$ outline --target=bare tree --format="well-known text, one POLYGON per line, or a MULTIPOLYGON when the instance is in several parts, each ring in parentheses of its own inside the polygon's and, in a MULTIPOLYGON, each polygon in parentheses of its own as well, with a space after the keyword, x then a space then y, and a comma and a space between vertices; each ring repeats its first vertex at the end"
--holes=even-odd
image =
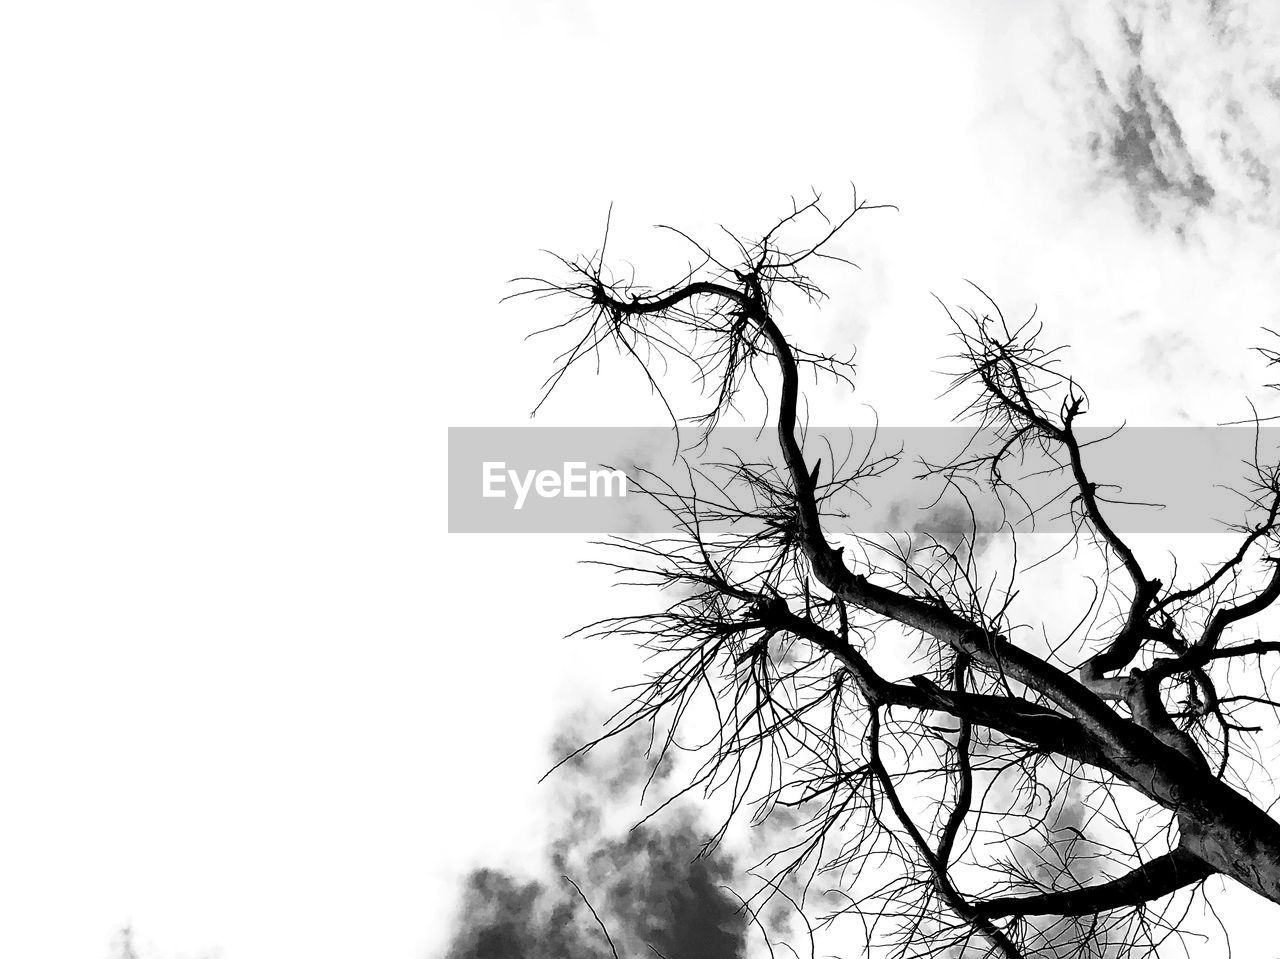
MULTIPOLYGON (((736 812, 752 802, 759 818, 790 810, 796 838, 767 858, 766 891, 798 878, 803 895, 817 879, 844 892, 842 905, 819 916, 857 915, 872 938, 905 955, 1141 954, 1186 931, 1186 913, 1207 877, 1219 875, 1280 903, 1280 829, 1239 769, 1259 728, 1242 722, 1239 711, 1274 707, 1262 662, 1280 642, 1240 639, 1241 628, 1280 597, 1280 472, 1254 462, 1238 542, 1222 562, 1188 574, 1174 565, 1158 579, 1109 521, 1106 488, 1087 472, 1079 422, 1088 409, 1085 391, 1060 368, 1057 350, 1040 345, 1038 325, 1008 323, 994 305, 951 313, 957 347, 950 393, 961 399, 958 420, 981 428, 981 442, 927 471, 959 490, 977 482, 1007 498, 1021 492, 1011 464, 1030 454, 1045 458, 1063 482, 1059 504, 1076 531, 1057 561, 1079 564, 1098 586, 1088 607, 1037 633, 1012 620, 1018 563, 1000 578, 984 568, 974 524, 958 542, 939 537, 909 543, 842 532, 840 499, 895 462, 895 456, 815 456, 804 440, 802 376, 836 390, 851 385, 851 362, 802 348, 782 324, 782 307, 821 301, 813 269, 834 260, 833 239, 870 206, 855 197, 846 216, 829 220, 815 195, 754 240, 732 236, 733 260, 677 231, 698 259, 675 283, 653 288, 612 272, 605 250, 559 262, 558 277, 525 280, 521 293, 548 294, 574 302, 571 318, 553 328, 572 337, 546 384, 549 394, 577 362, 612 350, 639 367, 676 422, 709 431, 752 389, 764 396, 776 429, 781 462, 720 464, 710 496, 655 483, 650 491, 671 512, 679 534, 615 541, 614 568, 675 598, 651 613, 596 622, 587 633, 635 639, 654 653, 657 665, 605 735, 649 722, 662 731, 658 762, 701 696, 714 708, 718 727, 689 788, 726 791, 736 812), (709 405, 691 414, 674 408, 664 385, 684 362, 709 405), (875 640, 908 648, 925 668, 906 678, 887 675, 875 640)), ((1016 544, 1020 526, 1011 520, 1001 534, 1016 544)))

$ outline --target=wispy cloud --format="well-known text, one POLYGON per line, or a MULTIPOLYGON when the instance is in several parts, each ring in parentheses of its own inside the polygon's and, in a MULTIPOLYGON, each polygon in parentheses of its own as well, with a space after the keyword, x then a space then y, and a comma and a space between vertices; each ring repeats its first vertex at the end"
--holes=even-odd
POLYGON ((1150 227, 1165 226, 1181 231, 1202 211, 1211 211, 1249 222, 1280 223, 1280 200, 1272 194, 1271 185, 1280 161, 1280 70, 1270 53, 1280 33, 1280 19, 1269 5, 1239 0, 1218 0, 1173 4, 1151 0, 1123 0, 1119 3, 1073 5, 1066 19, 1069 50, 1063 60, 1064 91, 1078 100, 1079 133, 1101 183, 1117 183, 1129 196, 1140 219, 1150 227))

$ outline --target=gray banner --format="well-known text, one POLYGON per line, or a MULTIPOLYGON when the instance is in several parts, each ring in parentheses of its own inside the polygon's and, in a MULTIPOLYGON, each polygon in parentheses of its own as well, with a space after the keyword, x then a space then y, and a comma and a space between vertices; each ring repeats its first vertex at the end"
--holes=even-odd
MULTIPOLYGON (((670 427, 634 428, 449 428, 449 530, 456 533, 569 533, 643 535, 670 532, 678 527, 678 493, 711 521, 730 522, 734 502, 747 513, 772 496, 767 486, 787 483, 773 429, 719 428, 699 446, 697 431, 674 432, 670 427), (743 463, 762 481, 753 488, 735 477, 743 463)), ((968 525, 971 513, 980 532, 990 532, 1008 520, 1027 532, 1065 533, 1073 528, 1074 485, 1064 456, 1036 446, 1004 457, 999 474, 1009 488, 993 488, 991 472, 983 465, 957 474, 954 486, 927 467, 975 459, 1000 448, 993 433, 959 427, 895 427, 891 428, 810 428, 803 439, 807 462, 818 465, 819 485, 843 478, 860 470, 857 482, 826 492, 832 530, 872 534, 968 525)), ((1085 466, 1114 529, 1128 533, 1208 533, 1224 531, 1228 524, 1256 523, 1265 513, 1251 503, 1260 497, 1258 469, 1280 462, 1280 428, 1224 427, 1170 428, 1078 429, 1085 466)))

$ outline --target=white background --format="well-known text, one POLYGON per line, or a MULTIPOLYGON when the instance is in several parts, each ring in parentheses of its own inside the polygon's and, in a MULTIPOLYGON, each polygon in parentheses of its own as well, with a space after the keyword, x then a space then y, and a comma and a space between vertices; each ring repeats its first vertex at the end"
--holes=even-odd
MULTIPOLYGON (((468 538, 445 534, 445 427, 528 422, 550 348, 522 340, 548 308, 498 303, 509 277, 542 268, 538 249, 592 249, 612 201, 619 255, 672 257, 650 223, 757 230, 814 186, 840 204, 850 190, 901 206, 853 228, 847 249, 864 268, 812 326, 817 343, 859 347, 859 402, 897 425, 943 422, 952 409, 935 401, 947 325, 930 293, 963 302, 972 277, 1020 316, 1037 303, 1053 339, 1074 343, 1073 365, 1094 392, 1098 422, 1211 423, 1247 414, 1242 395, 1266 377, 1245 351, 1276 318, 1276 228, 1223 202, 1182 230, 1147 222, 1091 155, 1065 56, 1074 36, 1096 44, 1104 66, 1120 41, 1105 4, 1068 17, 1050 3, 618 3, 539 0, 463 3, 15 3, 0 16, 0 876, 0 956, 103 957, 116 930, 132 922, 146 955, 409 959, 442 948, 461 873, 476 863, 513 863, 535 845, 547 735, 563 715, 628 678, 629 654, 559 639, 611 602, 574 537, 468 538)), ((605 381, 576 376, 538 422, 651 424, 662 417, 637 380, 616 366, 605 381)), ((1243 56, 1213 65, 1193 27, 1165 29, 1167 95, 1187 124, 1218 113, 1204 71, 1258 66, 1243 56)), ((1243 919, 1235 955, 1256 955, 1243 919)))

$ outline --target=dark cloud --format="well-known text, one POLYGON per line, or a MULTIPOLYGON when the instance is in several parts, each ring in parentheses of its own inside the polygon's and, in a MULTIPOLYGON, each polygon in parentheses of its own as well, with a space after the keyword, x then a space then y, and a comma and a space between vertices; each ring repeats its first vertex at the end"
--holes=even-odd
POLYGON ((1098 127, 1088 135, 1087 145, 1101 172, 1126 186, 1142 219, 1151 223, 1158 222, 1162 212, 1175 208, 1182 210, 1209 207, 1216 193, 1188 150, 1183 130, 1174 112, 1143 61, 1144 32, 1121 17, 1116 21, 1128 53, 1118 79, 1110 80, 1091 55, 1088 46, 1077 39, 1081 56, 1092 73, 1094 106, 1098 127))
MULTIPOLYGON (((611 813, 623 797, 635 797, 652 777, 643 738, 605 745, 562 766, 555 783, 556 825, 541 862, 523 878, 490 868, 476 869, 465 881, 454 931, 444 959, 604 959, 611 955, 609 943, 591 910, 595 909, 622 957, 659 955, 668 959, 741 959, 745 954, 749 920, 728 888, 736 874, 734 859, 720 849, 704 849, 704 834, 690 809, 676 809, 629 829, 610 828, 611 813)), ((582 739, 561 736, 557 746, 582 739)), ((659 782, 666 776, 661 770, 654 779, 659 782)))
POLYGON ((1181 231, 1197 213, 1208 210, 1255 223, 1280 223, 1280 200, 1270 188, 1280 161, 1280 103, 1280 71, 1272 52, 1280 37, 1280 19, 1263 4, 1238 0, 1171 5, 1157 0, 1117 0, 1110 15, 1087 27, 1088 17, 1068 21, 1069 44, 1064 91, 1070 102, 1078 101, 1086 128, 1082 139, 1102 182, 1119 184, 1132 201, 1136 214, 1149 226, 1165 225, 1181 231))
POLYGON ((908 558, 918 562, 940 562, 936 547, 940 547, 963 561, 982 555, 992 540, 992 531, 1000 525, 996 502, 989 498, 979 498, 976 489, 967 502, 948 494, 923 510, 899 501, 892 504, 887 515, 887 531, 907 533, 910 537, 908 558))
POLYGON ((1214 199, 1215 191, 1188 151, 1182 130, 1172 110, 1151 78, 1140 65, 1134 65, 1118 89, 1112 89, 1100 72, 1094 72, 1104 113, 1102 129, 1093 133, 1088 141, 1090 149, 1105 171, 1125 184, 1134 200, 1141 216, 1148 221, 1158 221, 1162 207, 1169 201, 1182 208, 1208 208, 1214 199))
POLYGON ((989 535, 984 529, 982 521, 974 516, 965 505, 951 501, 943 501, 927 512, 924 518, 914 525, 913 532, 927 537, 952 550, 960 551, 972 545, 975 553, 981 553, 989 540, 989 535))

